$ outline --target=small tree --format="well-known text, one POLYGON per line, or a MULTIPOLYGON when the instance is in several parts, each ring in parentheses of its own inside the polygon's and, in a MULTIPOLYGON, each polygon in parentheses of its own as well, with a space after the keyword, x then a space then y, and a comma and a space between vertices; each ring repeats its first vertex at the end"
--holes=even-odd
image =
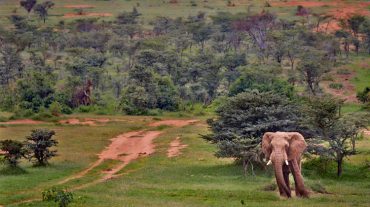
POLYGON ((54 3, 51 1, 46 1, 40 4, 37 4, 34 9, 34 12, 38 14, 41 19, 42 19, 45 24, 46 20, 46 19, 48 15, 48 10, 54 6, 54 3))
POLYGON ((56 146, 57 146, 58 142, 54 139, 51 137, 56 134, 55 133, 54 131, 46 129, 35 129, 34 131, 33 129, 31 135, 26 137, 27 141, 26 142, 26 147, 28 151, 28 156, 29 160, 35 159, 36 161, 36 165, 42 166, 47 164, 49 159, 55 156, 57 151, 55 150, 50 150, 51 147, 56 146))
POLYGON ((4 141, 0 141, 0 150, 2 151, 0 154, 1 156, 2 154, 3 158, 2 160, 11 167, 17 167, 20 158, 21 159, 24 155, 24 150, 23 145, 21 142, 13 140, 2 140, 4 141))
POLYGON ((336 161, 337 165, 337 176, 340 177, 342 173, 343 158, 354 154, 354 140, 363 126, 362 124, 356 123, 356 120, 350 119, 341 115, 340 111, 343 104, 343 101, 330 97, 317 97, 309 100, 309 107, 308 111, 309 122, 312 128, 316 129, 317 135, 311 139, 310 148, 312 153, 320 155, 336 161))
POLYGON ((316 95, 321 91, 319 85, 321 78, 323 74, 329 71, 329 67, 327 67, 322 52, 317 50, 313 48, 307 47, 305 52, 303 53, 302 58, 297 67, 297 68, 300 72, 302 80, 305 82, 307 90, 310 94, 316 95))

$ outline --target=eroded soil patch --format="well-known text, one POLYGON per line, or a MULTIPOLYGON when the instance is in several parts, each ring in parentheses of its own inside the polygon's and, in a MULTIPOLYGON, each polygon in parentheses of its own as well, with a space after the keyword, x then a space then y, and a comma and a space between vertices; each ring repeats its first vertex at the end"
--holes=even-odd
POLYGON ((341 99, 345 100, 345 102, 355 103, 359 103, 358 102, 356 95, 356 91, 355 86, 349 81, 355 76, 355 72, 351 72, 350 74, 335 74, 335 79, 337 83, 341 83, 343 88, 339 89, 329 88, 330 83, 335 83, 333 82, 329 82, 327 81, 322 83, 324 90, 324 91, 337 97, 341 99))
POLYGON ((182 127, 190 124, 193 124, 199 121, 197 120, 164 120, 155 122, 149 124, 149 126, 155 127, 163 125, 178 127, 182 127))
POLYGON ((86 174, 100 165, 106 160, 117 160, 122 162, 107 171, 104 171, 104 176, 100 181, 106 180, 112 178, 114 174, 118 172, 131 162, 141 157, 147 156, 151 154, 155 151, 155 147, 152 141, 162 133, 158 131, 133 131, 135 132, 130 132, 119 135, 111 140, 111 144, 99 154, 99 159, 95 162, 88 168, 83 171, 60 182, 59 184, 62 184, 72 180, 80 178, 86 175, 86 174))
POLYGON ((61 120, 58 122, 61 124, 78 125, 99 126, 97 125, 107 123, 111 120, 107 118, 85 118, 81 121, 80 119, 74 118, 69 118, 71 119, 61 120))
POLYGON ((181 150, 187 147, 189 145, 182 144, 181 141, 180 137, 176 137, 170 144, 170 146, 167 152, 167 157, 170 157, 168 158, 179 156, 181 154, 181 150))

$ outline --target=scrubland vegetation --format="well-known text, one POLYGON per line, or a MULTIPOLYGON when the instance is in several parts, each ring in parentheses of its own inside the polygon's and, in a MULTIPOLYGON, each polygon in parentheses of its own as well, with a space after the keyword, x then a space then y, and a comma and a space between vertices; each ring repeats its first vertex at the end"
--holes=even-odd
MULTIPOLYGON (((108 1, 55 1, 25 0, 17 2, 7 0, 0 3, 0 148, 2 165, 0 169, 0 206, 254 206, 368 206, 370 179, 369 133, 370 31, 369 5, 364 1, 326 1, 293 3, 289 1, 133 1, 114 0, 108 1), (304 135, 309 146, 304 156, 303 175, 311 193, 310 199, 279 199, 272 177, 272 169, 265 165, 260 147, 262 135, 269 131, 298 131, 304 135), (111 139, 133 131, 140 133, 132 137, 145 137, 147 132, 155 132, 159 135, 154 141, 153 153, 140 152, 138 158, 120 168, 123 162, 119 158, 103 159, 95 165, 100 153, 111 143, 111 139), (180 140, 184 144, 177 156, 169 158, 166 154, 172 139, 180 140), (106 180, 106 174, 119 169, 106 180)), ((129 156, 123 152, 118 157, 129 156)))

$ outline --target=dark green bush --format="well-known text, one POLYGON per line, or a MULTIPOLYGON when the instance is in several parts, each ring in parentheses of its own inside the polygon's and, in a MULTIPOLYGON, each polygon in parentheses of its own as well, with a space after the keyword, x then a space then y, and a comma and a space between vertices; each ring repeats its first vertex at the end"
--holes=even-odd
POLYGON ((43 191, 42 193, 42 197, 43 201, 52 201, 56 203, 60 207, 66 207, 71 203, 72 203, 74 198, 73 193, 66 190, 56 189, 58 188, 54 187, 43 191))

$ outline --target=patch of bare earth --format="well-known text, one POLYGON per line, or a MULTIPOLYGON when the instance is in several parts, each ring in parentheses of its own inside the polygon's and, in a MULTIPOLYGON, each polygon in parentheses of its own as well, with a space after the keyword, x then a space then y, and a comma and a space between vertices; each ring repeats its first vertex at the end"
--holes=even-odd
POLYGON ((335 83, 333 82, 326 81, 322 84, 324 91, 337 97, 341 99, 345 100, 345 102, 354 103, 358 103, 358 101, 356 95, 356 91, 355 87, 350 81, 355 75, 356 74, 352 72, 351 74, 335 74, 335 78, 336 82, 341 83, 343 87, 340 89, 334 89, 329 87, 330 83, 335 83))
POLYGON ((167 152, 167 157, 170 157, 168 158, 179 156, 181 154, 181 150, 187 147, 189 145, 182 144, 181 141, 180 137, 176 137, 170 144, 170 146, 167 152))
POLYGON ((178 127, 182 127, 188 125, 193 124, 199 121, 197 120, 164 120, 155 122, 149 124, 149 126, 155 127, 163 125, 178 127))
POLYGON ((162 133, 158 131, 133 131, 135 132, 130 132, 119 135, 111 140, 111 144, 99 154, 99 159, 95 162, 88 168, 83 171, 60 182, 59 184, 65 183, 71 180, 80 178, 84 176, 89 172, 100 165, 106 160, 117 160, 122 162, 109 170, 103 171, 104 175, 100 182, 111 178, 118 172, 131 162, 141 157, 147 156, 151 154, 155 151, 155 147, 152 141, 162 133))
POLYGON ((68 13, 64 14, 63 18, 70 18, 87 17, 110 17, 114 15, 111 13, 103 13, 91 12, 89 13, 84 13, 80 14, 76 13, 68 13))
POLYGON ((86 4, 79 4, 77 5, 65 5, 62 7, 67 8, 81 9, 94 8, 95 8, 95 6, 86 4))
POLYGON ((111 120, 107 118, 84 118, 82 121, 76 118, 69 118, 71 119, 61 120, 58 122, 61 124, 78 125, 99 126, 97 125, 102 124, 104 124, 109 122, 111 120))
POLYGON ((28 125, 32 125, 46 123, 42 121, 37 121, 29 119, 22 119, 20 120, 13 120, 5 122, 0 122, 0 124, 11 125, 16 125, 21 124, 28 125))

